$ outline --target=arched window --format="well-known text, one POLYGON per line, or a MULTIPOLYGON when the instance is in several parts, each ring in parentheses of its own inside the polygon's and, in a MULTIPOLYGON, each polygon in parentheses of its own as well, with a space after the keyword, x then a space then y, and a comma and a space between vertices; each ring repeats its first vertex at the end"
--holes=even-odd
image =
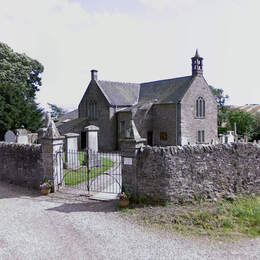
POLYGON ((96 102, 91 100, 92 101, 87 102, 87 115, 89 120, 96 120, 97 118, 97 106, 96 102))
POLYGON ((200 117, 201 118, 205 117, 205 100, 201 97, 199 97, 196 101, 196 117, 200 117))

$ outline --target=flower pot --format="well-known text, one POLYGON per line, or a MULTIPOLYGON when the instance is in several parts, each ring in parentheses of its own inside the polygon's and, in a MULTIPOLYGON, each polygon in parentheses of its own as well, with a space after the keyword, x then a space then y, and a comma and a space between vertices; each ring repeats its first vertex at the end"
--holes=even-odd
POLYGON ((41 194, 42 195, 48 195, 50 193, 50 189, 42 189, 40 190, 41 194))
POLYGON ((119 200, 119 206, 122 207, 127 207, 129 204, 129 200, 119 200))

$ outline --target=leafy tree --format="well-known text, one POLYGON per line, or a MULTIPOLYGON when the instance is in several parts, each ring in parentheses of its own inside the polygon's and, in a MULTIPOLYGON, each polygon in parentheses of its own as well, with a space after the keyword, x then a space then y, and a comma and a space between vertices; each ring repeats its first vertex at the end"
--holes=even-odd
POLYGON ((253 132, 252 137, 253 140, 260 140, 260 112, 259 112, 255 114, 255 123, 253 132))
POLYGON ((37 60, 33 60, 25 54, 20 54, 15 52, 7 45, 0 42, 0 140, 3 139, 4 133, 9 129, 13 130, 20 127, 22 125, 29 130, 36 131, 41 126, 42 110, 35 101, 36 92, 39 91, 41 84, 41 79, 40 75, 44 69, 42 65, 37 60))
POLYGON ((212 92, 215 97, 218 107, 218 134, 225 134, 227 130, 228 129, 224 126, 222 126, 222 124, 227 122, 228 118, 228 112, 230 111, 230 107, 225 105, 225 104, 229 97, 228 95, 224 95, 224 90, 219 88, 214 88, 213 86, 209 86, 212 92))
POLYGON ((51 116, 55 118, 61 117, 60 116, 65 114, 67 111, 64 109, 60 107, 59 107, 56 105, 49 103, 48 104, 49 108, 50 106, 51 112, 51 116))
POLYGON ((228 129, 233 130, 234 130, 234 123, 236 123, 237 129, 237 134, 242 135, 246 133, 248 133, 249 137, 250 137, 253 135, 255 127, 255 117, 251 114, 245 111, 238 109, 232 109, 228 114, 228 129))
POLYGON ((224 90, 219 88, 214 88, 213 86, 209 86, 213 94, 214 95, 219 108, 221 109, 222 108, 225 106, 225 102, 227 101, 229 97, 228 95, 224 95, 224 90))

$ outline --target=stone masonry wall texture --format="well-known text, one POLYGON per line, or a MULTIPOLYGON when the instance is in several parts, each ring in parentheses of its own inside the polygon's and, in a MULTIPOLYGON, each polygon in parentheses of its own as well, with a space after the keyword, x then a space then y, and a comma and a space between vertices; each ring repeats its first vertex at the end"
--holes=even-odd
POLYGON ((211 141, 217 139, 217 105, 214 97, 205 80, 202 76, 195 77, 191 86, 188 90, 181 102, 182 103, 181 110, 181 134, 182 140, 181 144, 187 144, 188 141, 191 144, 196 144, 197 140, 197 130, 205 130, 205 143, 211 143, 211 141), (205 101, 206 105, 205 110, 205 118, 196 118, 196 99, 201 96, 205 101), (182 142, 186 139, 186 143, 182 142))
POLYGON ((44 176, 44 172, 42 160, 42 156, 41 145, 25 145, 10 143, 0 142, 0 180, 7 181, 19 185, 35 189, 39 189, 40 182, 44 176))
POLYGON ((250 143, 246 144, 240 143, 235 144, 222 144, 211 146, 196 146, 146 147, 137 154, 136 184, 137 196, 157 200, 166 201, 164 200, 173 201, 186 200, 202 198, 215 198, 229 196, 235 194, 246 193, 248 194, 260 192, 260 146, 250 143))
POLYGON ((98 134, 99 146, 99 150, 103 151, 114 150, 116 149, 116 124, 115 113, 114 108, 111 108, 109 104, 95 82, 91 81, 80 103, 79 108, 79 117, 82 119, 87 118, 87 104, 89 100, 95 101, 97 105, 96 109, 97 119, 95 120, 86 120, 86 125, 84 126, 93 125, 98 126, 100 129, 98 134))

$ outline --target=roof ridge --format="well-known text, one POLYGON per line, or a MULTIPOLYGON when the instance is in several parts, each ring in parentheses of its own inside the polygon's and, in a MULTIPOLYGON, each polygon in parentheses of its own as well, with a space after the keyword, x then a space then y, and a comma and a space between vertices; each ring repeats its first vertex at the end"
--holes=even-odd
POLYGON ((188 76, 185 76, 174 78, 165 79, 152 81, 147 82, 143 82, 139 84, 145 84, 159 82, 167 81, 181 79, 188 78, 192 78, 192 75, 188 76))
POLYGON ((98 82, 105 82, 114 83, 127 84, 131 84, 140 85, 141 83, 126 82, 115 81, 103 80, 98 80, 98 82))

